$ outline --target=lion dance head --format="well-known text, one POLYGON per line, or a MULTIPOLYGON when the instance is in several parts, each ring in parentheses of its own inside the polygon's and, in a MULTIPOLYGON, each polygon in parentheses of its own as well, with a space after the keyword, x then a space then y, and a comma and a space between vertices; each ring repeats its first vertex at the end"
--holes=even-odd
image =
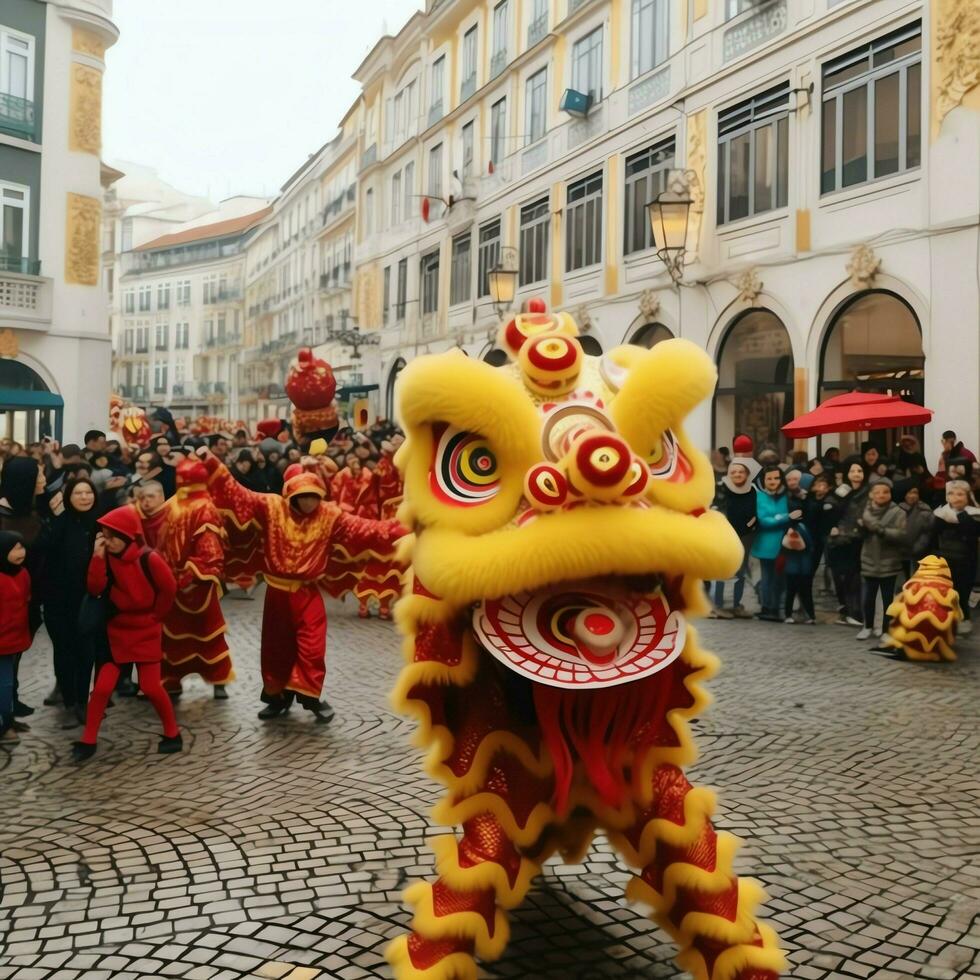
POLYGON ((712 829, 713 793, 689 785, 682 770, 697 757, 687 724, 708 702, 700 683, 715 671, 716 660, 700 649, 688 617, 703 610, 702 580, 726 578, 740 563, 741 545, 724 516, 706 510, 715 490, 710 464, 683 432, 684 417, 713 391, 716 370, 704 352, 685 340, 666 341, 649 350, 622 347, 601 358, 585 355, 572 316, 542 312, 540 306, 505 323, 498 339, 511 361, 499 369, 455 351, 413 360, 399 378, 400 421, 408 437, 395 459, 406 479, 400 520, 411 529, 412 586, 396 612, 405 640, 406 663, 393 696, 396 706, 418 718, 429 771, 448 791, 433 815, 439 824, 462 827, 462 835, 434 839, 438 882, 411 886, 405 898, 414 908, 413 933, 393 943, 388 955, 399 978, 476 977, 475 958, 498 958, 509 939, 506 911, 518 905, 544 861, 556 851, 576 861, 601 827, 636 872, 627 895, 647 903, 681 948, 678 963, 702 980, 771 980, 784 963, 773 931, 753 918, 762 888, 732 873, 735 839, 712 829))

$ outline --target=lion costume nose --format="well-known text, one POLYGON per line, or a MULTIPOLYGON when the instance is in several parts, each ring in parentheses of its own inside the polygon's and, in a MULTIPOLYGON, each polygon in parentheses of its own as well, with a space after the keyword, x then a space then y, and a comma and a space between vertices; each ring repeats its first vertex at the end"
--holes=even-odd
POLYGON ((605 431, 590 430, 576 438, 563 462, 571 492, 579 497, 600 502, 614 502, 625 498, 636 479, 637 461, 628 444, 617 434, 605 431))

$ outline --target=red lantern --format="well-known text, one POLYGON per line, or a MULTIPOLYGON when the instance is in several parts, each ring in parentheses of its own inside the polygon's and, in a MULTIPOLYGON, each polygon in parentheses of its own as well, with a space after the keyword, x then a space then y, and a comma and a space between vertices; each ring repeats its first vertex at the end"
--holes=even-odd
POLYGON ((421 215, 424 222, 428 223, 430 215, 430 203, 428 197, 423 197, 421 205, 421 215))

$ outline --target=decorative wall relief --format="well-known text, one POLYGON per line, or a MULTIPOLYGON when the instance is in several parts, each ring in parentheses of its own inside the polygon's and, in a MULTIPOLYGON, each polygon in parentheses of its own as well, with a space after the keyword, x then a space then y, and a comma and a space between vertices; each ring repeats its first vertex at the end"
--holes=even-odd
POLYGON ((705 204, 705 180, 707 156, 707 110, 702 110, 687 118, 687 170, 694 172, 689 183, 689 191, 692 202, 688 230, 688 250, 695 258, 699 253, 700 234, 705 204))
POLYGON ((855 288, 864 289, 870 288, 881 266, 881 260, 870 246, 862 244, 853 251, 850 259, 845 268, 855 288))
POLYGON ((65 281, 70 284, 97 285, 99 280, 100 251, 101 204, 98 198, 68 192, 66 214, 66 242, 65 281))
POLYGON ((83 27, 77 26, 72 29, 72 50, 100 59, 104 58, 106 43, 100 35, 83 27))
POLYGON ((963 103, 965 95, 980 84, 980 5, 969 0, 938 0, 936 7, 934 54, 934 77, 936 108, 934 125, 936 133, 947 114, 963 103))
POLYGON ((69 150, 83 152, 99 155, 101 151, 102 75, 96 68, 75 62, 71 66, 69 130, 69 150))

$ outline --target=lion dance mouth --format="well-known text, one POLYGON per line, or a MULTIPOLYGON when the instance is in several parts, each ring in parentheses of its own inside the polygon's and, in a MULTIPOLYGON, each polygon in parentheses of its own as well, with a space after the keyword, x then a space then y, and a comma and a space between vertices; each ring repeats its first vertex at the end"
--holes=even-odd
POLYGON ((704 513, 714 488, 710 465, 683 435, 682 418, 714 388, 714 367, 703 352, 685 341, 666 341, 650 351, 617 351, 600 361, 583 354, 572 317, 538 310, 507 323, 499 338, 513 363, 500 369, 451 353, 415 359, 399 376, 399 415, 408 437, 395 460, 405 475, 405 500, 398 517, 415 531, 410 543, 414 586, 395 612, 405 639, 405 660, 392 703, 417 719, 428 772, 447 789, 433 815, 436 822, 462 831, 433 839, 438 881, 411 885, 404 898, 414 909, 411 934, 394 942, 387 953, 398 980, 475 980, 478 960, 499 958, 509 939, 508 911, 519 906, 543 864, 555 853, 577 862, 599 828, 636 873, 626 897, 645 903, 679 947, 678 964, 699 980, 776 980, 786 965, 774 932, 754 917, 763 890, 733 872, 736 838, 712 828, 713 793, 690 785, 682 770, 697 758, 687 723, 709 703, 703 685, 717 662, 700 648, 689 618, 703 603, 700 579, 728 577, 741 559, 739 542, 721 515, 704 513))

